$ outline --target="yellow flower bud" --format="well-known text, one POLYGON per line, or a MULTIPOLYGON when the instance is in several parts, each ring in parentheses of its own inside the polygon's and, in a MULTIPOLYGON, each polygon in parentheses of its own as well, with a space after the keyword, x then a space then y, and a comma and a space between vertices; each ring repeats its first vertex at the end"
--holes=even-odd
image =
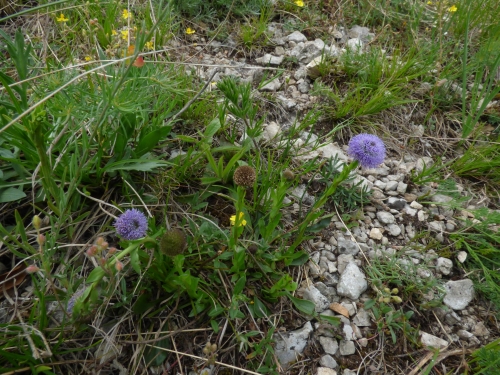
POLYGON ((38 230, 40 229, 42 225, 42 221, 40 217, 37 215, 36 214, 33 218, 32 223, 35 229, 38 230))

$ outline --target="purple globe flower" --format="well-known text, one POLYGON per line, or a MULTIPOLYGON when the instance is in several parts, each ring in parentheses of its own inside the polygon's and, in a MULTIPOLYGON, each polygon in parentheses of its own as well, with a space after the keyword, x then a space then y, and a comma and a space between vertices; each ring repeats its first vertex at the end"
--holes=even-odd
POLYGON ((360 134, 353 137, 350 141, 348 146, 349 148, 348 152, 351 157, 358 161, 362 167, 371 168, 377 167, 384 161, 385 155, 385 147, 383 141, 375 135, 371 134, 360 134))
POLYGON ((136 209, 128 209, 121 215, 117 219, 114 224, 117 234, 126 240, 133 240, 138 239, 144 237, 148 228, 147 218, 142 212, 136 209))

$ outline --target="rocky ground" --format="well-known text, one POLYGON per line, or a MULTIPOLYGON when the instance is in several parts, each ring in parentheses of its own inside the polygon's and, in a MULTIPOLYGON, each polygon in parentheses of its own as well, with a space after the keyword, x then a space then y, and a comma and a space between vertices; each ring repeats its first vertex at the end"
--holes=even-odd
MULTIPOLYGON (((459 184, 451 196, 440 193, 437 184, 414 185, 410 178, 412 172, 420 172, 432 163, 432 157, 390 151, 384 164, 375 169, 359 170, 354 181, 372 192, 371 203, 363 207, 353 225, 347 225, 336 212, 329 227, 308 244, 311 258, 300 279, 301 285, 298 295, 315 303, 318 314, 341 318, 341 325, 335 326, 325 321, 298 319, 287 322, 276 335, 276 354, 284 373, 298 373, 302 371, 319 375, 350 374, 415 374, 423 371, 433 358, 433 347, 440 351, 435 363, 444 374, 455 368, 467 368, 465 355, 498 337, 499 327, 488 305, 476 298, 473 284, 461 266, 468 254, 450 247, 449 235, 463 227, 463 219, 471 217, 467 210, 485 206, 487 199, 465 200, 457 207, 452 196, 465 196, 464 187, 459 184), (403 324, 394 327, 389 316, 365 307, 372 298, 383 304, 392 303, 403 311, 414 311, 410 321, 414 332, 404 332, 403 324), (367 282, 367 272, 374 278, 381 269, 386 270, 378 285, 367 282), (410 295, 401 292, 410 285, 416 288, 410 295), (399 280, 402 287, 394 289, 399 280), (394 329, 394 341, 390 329, 394 329)), ((332 41, 310 40, 300 32, 286 33, 279 24, 271 24, 273 48, 259 57, 244 56, 229 38, 226 44, 198 38, 191 40, 201 46, 175 43, 176 53, 197 66, 197 74, 203 79, 219 80, 224 76, 234 76, 260 87, 255 92, 256 97, 273 99, 271 115, 261 141, 280 148, 280 135, 307 110, 318 102, 318 97, 310 95, 322 56, 336 57, 350 49, 363 54, 374 36, 367 28, 355 26, 348 30, 332 30, 332 41), (268 83, 262 84, 277 73, 276 68, 286 68, 286 72, 268 83)), ((324 128, 316 131, 304 132, 294 143, 297 163, 316 158, 347 160, 346 147, 320 139, 324 128)), ((307 210, 315 198, 310 179, 290 193, 290 221, 301 210, 307 210)), ((423 125, 410 124, 414 138, 423 135, 423 125)))

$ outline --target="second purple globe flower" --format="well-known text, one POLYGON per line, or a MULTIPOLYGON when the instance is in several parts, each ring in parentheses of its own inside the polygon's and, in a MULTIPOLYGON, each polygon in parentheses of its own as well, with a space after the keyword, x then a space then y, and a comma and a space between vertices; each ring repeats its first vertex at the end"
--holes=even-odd
POLYGON ((376 135, 363 133, 355 136, 350 141, 348 147, 348 154, 356 160, 357 160, 362 167, 369 168, 374 168, 380 165, 384 161, 386 150, 383 141, 378 137, 376 135))

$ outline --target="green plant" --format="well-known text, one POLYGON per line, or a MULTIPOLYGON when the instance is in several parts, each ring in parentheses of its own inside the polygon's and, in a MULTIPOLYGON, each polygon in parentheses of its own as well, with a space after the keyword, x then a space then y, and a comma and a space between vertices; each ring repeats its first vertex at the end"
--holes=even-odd
POLYGON ((268 26, 269 21, 272 16, 272 9, 268 7, 261 8, 261 10, 258 18, 249 19, 245 24, 241 26, 240 33, 240 37, 244 45, 249 48, 260 42, 263 46, 267 44, 267 38, 266 33, 268 26))
POLYGON ((413 343, 417 343, 416 336, 416 330, 411 326, 409 322, 414 312, 410 310, 405 312, 401 309, 395 309, 390 305, 384 302, 377 303, 375 300, 369 300, 364 304, 364 309, 371 310, 375 318, 379 333, 383 334, 388 330, 390 334, 394 345, 397 341, 397 332, 401 331, 405 336, 413 338, 413 343))
POLYGON ((499 350, 500 352, 500 339, 497 339, 478 349, 472 353, 473 360, 468 363, 474 366, 474 374, 478 374, 496 375, 500 374, 500 370, 498 369, 498 365, 500 361, 499 350))
POLYGON ((464 266, 472 271, 471 276, 475 282, 475 287, 485 295, 497 308, 500 307, 500 274, 497 270, 500 263, 500 253, 498 249, 500 242, 500 236, 496 227, 500 219, 500 214, 496 212, 484 208, 473 211, 474 217, 473 221, 466 219, 462 228, 450 235, 456 249, 465 249, 469 255, 469 259, 464 266))

